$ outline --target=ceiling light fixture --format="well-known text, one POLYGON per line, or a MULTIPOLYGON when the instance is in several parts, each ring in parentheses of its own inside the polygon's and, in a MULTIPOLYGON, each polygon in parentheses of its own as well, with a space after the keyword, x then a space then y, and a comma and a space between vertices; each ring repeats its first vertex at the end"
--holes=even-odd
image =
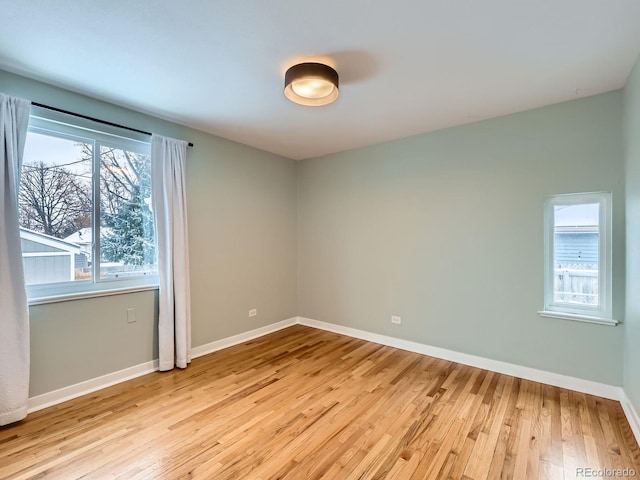
POLYGON ((307 62, 295 65, 289 68, 285 75, 285 84, 284 93, 287 98, 295 103, 306 106, 321 106, 326 105, 335 101, 339 94, 339 81, 338 74, 334 69, 327 65, 313 62, 307 62))

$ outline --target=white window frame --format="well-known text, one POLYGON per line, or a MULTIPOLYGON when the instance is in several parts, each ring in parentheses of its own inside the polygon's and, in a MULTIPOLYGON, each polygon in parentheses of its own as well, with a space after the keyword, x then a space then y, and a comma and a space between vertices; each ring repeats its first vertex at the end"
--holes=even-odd
POLYGON ((612 194, 608 192, 594 192, 592 193, 578 193, 549 196, 545 200, 544 217, 544 307, 542 311, 538 312, 540 316, 557 318, 609 325, 615 325, 619 322, 612 319, 612 304, 611 300, 612 284, 612 194), (599 204, 599 228, 598 305, 594 306, 554 301, 554 238, 555 228, 554 207, 559 206, 568 206, 582 204, 599 204))
MULTIPOLYGON (((94 140, 104 145, 108 144, 150 154, 150 139, 148 135, 127 132, 123 135, 122 129, 59 113, 32 106, 29 126, 29 130, 62 138, 94 140)), ((159 274, 134 276, 125 278, 97 279, 98 271, 95 260, 91 280, 78 280, 26 286, 28 302, 33 305, 131 292, 157 289, 159 284, 159 274)), ((92 165, 92 211, 93 215, 92 226, 94 240, 100 236, 99 213, 99 173, 95 158, 92 165)), ((94 247, 93 252, 94 258, 99 258, 99 247, 94 247)))

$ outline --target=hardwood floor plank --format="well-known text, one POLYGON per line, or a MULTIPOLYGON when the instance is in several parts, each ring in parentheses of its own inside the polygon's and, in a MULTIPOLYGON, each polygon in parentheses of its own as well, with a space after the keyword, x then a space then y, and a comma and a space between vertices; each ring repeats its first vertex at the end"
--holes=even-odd
POLYGON ((25 421, 0 429, 0 479, 180 479, 317 480, 498 479, 577 478, 577 468, 633 468, 640 477, 640 451, 619 403, 302 326, 295 326, 194 360, 188 369, 147 375, 29 415, 25 421))

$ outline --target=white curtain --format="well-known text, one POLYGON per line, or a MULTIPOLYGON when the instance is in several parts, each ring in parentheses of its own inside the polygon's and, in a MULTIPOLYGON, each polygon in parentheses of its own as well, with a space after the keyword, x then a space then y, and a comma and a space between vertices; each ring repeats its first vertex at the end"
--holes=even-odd
POLYGON ((2 219, 0 226, 0 426, 10 424, 26 417, 29 388, 30 359, 28 307, 25 289, 18 216, 18 197, 20 181, 20 173, 30 111, 30 102, 0 93, 0 212, 2 219))
POLYGON ((160 279, 159 300, 159 368, 162 371, 170 370, 176 366, 184 369, 191 360, 191 327, 187 214, 185 183, 185 169, 187 142, 164 137, 153 134, 152 139, 151 167, 152 181, 152 203, 157 233, 158 266, 160 279))

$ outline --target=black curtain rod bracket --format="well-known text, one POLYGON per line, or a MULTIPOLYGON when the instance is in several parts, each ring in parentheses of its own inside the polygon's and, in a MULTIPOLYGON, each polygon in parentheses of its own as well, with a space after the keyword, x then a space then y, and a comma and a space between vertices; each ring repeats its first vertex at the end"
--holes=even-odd
MULTIPOLYGON (((107 121, 81 114, 62 109, 55 107, 50 106, 36 102, 30 102, 34 106, 39 107, 61 113, 70 115, 88 120, 107 125, 131 131, 150 136, 152 135, 152 133, 119 124, 107 121)), ((188 146, 193 148, 194 144, 189 141, 188 146)))

